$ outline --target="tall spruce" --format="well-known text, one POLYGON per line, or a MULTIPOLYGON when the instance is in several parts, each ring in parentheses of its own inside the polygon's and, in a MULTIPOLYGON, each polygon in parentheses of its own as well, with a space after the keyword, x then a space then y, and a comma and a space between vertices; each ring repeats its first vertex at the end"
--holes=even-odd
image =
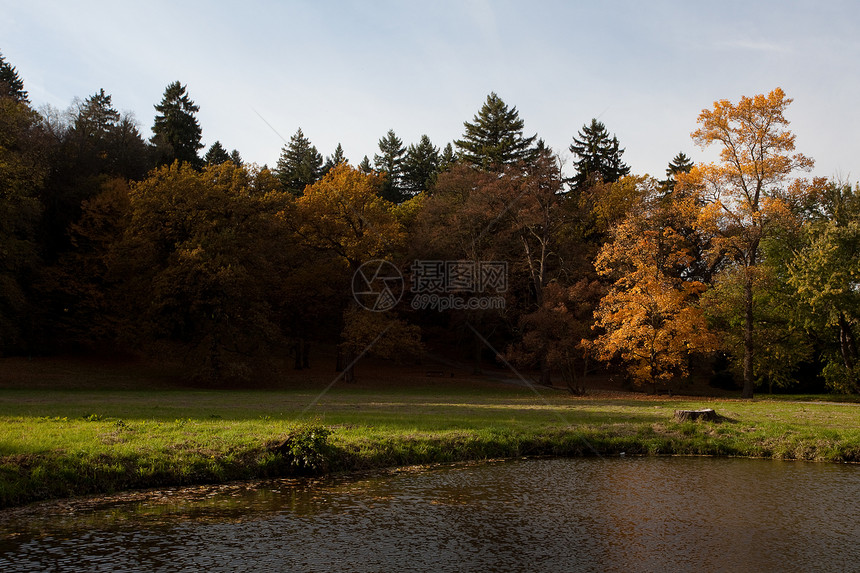
POLYGON ((112 106, 112 96, 100 90, 72 108, 73 120, 65 139, 62 153, 65 165, 56 169, 66 169, 68 180, 81 179, 89 176, 104 175, 139 180, 153 167, 150 148, 140 134, 134 116, 122 115, 112 106))
POLYGON ((87 98, 80 108, 74 123, 74 129, 83 137, 90 139, 98 139, 106 137, 120 122, 120 113, 112 105, 112 96, 105 93, 104 89, 100 89, 97 93, 87 98))
POLYGON ((472 123, 463 122, 466 130, 461 140, 454 142, 460 150, 460 160, 487 170, 496 170, 518 162, 530 160, 533 156, 533 145, 536 135, 527 138, 523 136, 524 121, 519 117, 516 107, 509 108, 499 96, 493 92, 488 97, 478 114, 474 116, 472 123))
POLYGON ((402 202, 405 198, 401 184, 403 160, 406 150, 401 139, 397 137, 393 129, 390 129, 384 137, 377 142, 381 153, 374 156, 374 169, 385 174, 385 180, 380 191, 381 196, 390 201, 397 203, 402 202))
POLYGON ((230 159, 237 167, 241 167, 244 163, 242 157, 237 149, 233 149, 230 154, 230 159))
POLYGON ((402 169, 403 173, 402 184, 404 192, 409 196, 413 196, 431 187, 439 170, 439 149, 432 144, 427 135, 422 135, 418 144, 410 145, 403 160, 402 169))
POLYGON ((69 147, 66 151, 66 159, 73 159, 75 166, 71 169, 73 177, 79 177, 102 174, 113 174, 109 162, 114 142, 114 135, 120 124, 121 115, 112 105, 112 97, 102 89, 77 106, 77 113, 69 133, 69 147))
MULTIPOLYGON (((72 212, 77 210, 81 201, 88 199, 88 195, 98 192, 95 180, 87 182, 90 178, 105 176, 139 180, 153 167, 152 149, 142 137, 133 116, 120 114, 112 103, 112 96, 101 89, 83 101, 77 100, 67 112, 68 123, 58 124, 53 133, 57 145, 48 186, 53 197, 49 203, 57 205, 58 197, 70 193, 74 187, 78 189, 59 203, 67 200, 72 212)), ((58 233, 66 234, 61 228, 58 233)))
POLYGON ((447 170, 458 161, 458 155, 454 152, 452 144, 448 142, 439 155, 438 172, 441 173, 447 170))
POLYGON ((25 103, 29 104, 28 93, 24 88, 24 84, 15 67, 10 65, 5 59, 1 52, 0 55, 0 97, 10 97, 19 103, 25 103))
POLYGON ((339 142, 333 154, 333 155, 327 157, 325 163, 323 167, 323 175, 327 174, 328 172, 336 166, 342 163, 347 163, 348 159, 346 158, 341 144, 339 142))
POLYGON ((374 171, 373 167, 367 155, 365 155, 362 160, 359 164, 358 167, 361 172, 365 174, 369 174, 374 171))
POLYGON ((105 178, 116 178, 140 180, 153 165, 150 148, 142 138, 132 117, 122 115, 112 106, 112 97, 102 89, 83 101, 77 100, 67 113, 68 123, 59 126, 53 134, 56 145, 53 155, 51 168, 42 195, 44 210, 42 221, 42 251, 46 262, 53 263, 65 251, 72 247, 69 227, 81 217, 83 203, 92 199, 102 191, 102 183, 105 178))
POLYGON ((666 172, 667 179, 659 182, 665 193, 670 193, 674 190, 676 183, 675 176, 679 173, 689 173, 694 166, 694 162, 682 152, 679 152, 668 165, 666 172))
POLYGON ((216 140, 210 147, 204 156, 203 161, 207 166, 214 165, 220 165, 220 164, 231 160, 231 157, 219 141, 216 140))
POLYGON ((148 171, 155 166, 152 147, 147 143, 141 134, 136 120, 133 115, 126 114, 122 116, 111 137, 112 145, 112 160, 114 168, 114 172, 127 179, 139 181, 143 179, 148 171))
POLYGON ((552 165, 555 161, 555 153, 553 149, 547 145, 544 139, 540 138, 535 145, 534 152, 535 159, 540 159, 552 165))
POLYGON ((295 134, 291 137, 290 141, 283 149, 277 164, 277 175, 284 189, 296 196, 301 196, 304 192, 306 186, 311 185, 321 178, 323 170, 323 160, 321 155, 299 128, 295 134))
POLYGON ((620 148, 617 137, 609 135, 604 124, 595 118, 590 125, 584 125, 578 136, 574 137, 569 149, 578 158, 574 163, 576 170, 576 174, 571 181, 574 188, 579 189, 597 180, 607 183, 613 183, 625 175, 629 174, 630 168, 620 159, 625 150, 620 148))
POLYGON ((203 164, 197 152, 204 146, 201 142, 202 136, 202 130, 196 119, 195 115, 199 110, 199 106, 195 105, 186 92, 186 87, 177 81, 167 86, 160 104, 154 106, 157 113, 152 130, 154 134, 150 141, 157 147, 158 164, 169 164, 176 160, 199 168, 203 164))

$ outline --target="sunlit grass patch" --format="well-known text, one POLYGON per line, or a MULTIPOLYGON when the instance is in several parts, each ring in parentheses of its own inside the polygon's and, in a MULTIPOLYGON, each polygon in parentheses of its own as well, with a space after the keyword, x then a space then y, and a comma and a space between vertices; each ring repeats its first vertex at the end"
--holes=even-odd
POLYGON ((384 389, 333 388, 311 410, 303 412, 318 395, 312 391, 190 391, 172 390, 0 391, 0 504, 7 505, 60 496, 324 471, 344 471, 415 464, 525 456, 632 455, 722 455, 829 461, 860 461, 860 405, 791 400, 635 399, 575 398, 561 392, 512 388, 445 388, 384 389), (722 422, 675 422, 675 409, 697 409, 712 408, 730 420, 722 422), (325 429, 325 441, 309 440, 293 451, 281 447, 308 424, 325 429))

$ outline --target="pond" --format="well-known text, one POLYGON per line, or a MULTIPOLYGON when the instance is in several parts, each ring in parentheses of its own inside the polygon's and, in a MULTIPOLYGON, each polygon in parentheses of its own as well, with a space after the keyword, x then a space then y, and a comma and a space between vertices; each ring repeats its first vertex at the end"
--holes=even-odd
POLYGON ((117 497, 55 502, 0 512, 0 571, 417 571, 842 571, 860 568, 860 467, 851 465, 703 458, 592 458, 525 460, 399 470, 372 475, 306 480, 283 480, 142 492, 117 497))

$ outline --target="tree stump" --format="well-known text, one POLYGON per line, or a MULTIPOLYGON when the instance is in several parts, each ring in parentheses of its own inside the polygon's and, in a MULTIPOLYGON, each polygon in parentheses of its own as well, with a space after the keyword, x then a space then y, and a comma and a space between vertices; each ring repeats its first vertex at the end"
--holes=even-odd
POLYGON ((674 412, 674 416, 677 421, 684 421, 691 420, 695 421, 699 420, 708 421, 720 421, 721 417, 712 409, 703 409, 701 410, 677 410, 674 412))

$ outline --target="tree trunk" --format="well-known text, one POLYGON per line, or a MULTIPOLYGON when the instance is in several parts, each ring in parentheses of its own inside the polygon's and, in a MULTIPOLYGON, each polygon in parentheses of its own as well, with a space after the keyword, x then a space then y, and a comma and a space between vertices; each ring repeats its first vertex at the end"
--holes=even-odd
POLYGON ((354 364, 355 357, 352 348, 348 345, 343 345, 338 348, 336 368, 337 372, 343 372, 342 379, 347 383, 355 383, 354 364))
POLYGON ((310 368, 309 367, 310 343, 303 339, 302 340, 302 368, 306 369, 310 368))
POLYGON ((840 330, 840 348, 844 365, 848 371, 852 371, 856 362, 857 351, 856 344, 850 324, 845 318, 844 313, 839 313, 838 323, 840 330))
POLYGON ((576 366, 575 361, 568 356, 560 366, 562 378, 566 385, 569 392, 574 395, 581 396, 585 394, 585 382, 577 377, 575 366, 576 366))
POLYGON ((743 344, 744 348, 743 365, 743 387, 742 398, 747 399, 752 399, 754 395, 754 384, 753 361, 754 348, 753 339, 754 322, 753 303, 752 275, 749 268, 747 270, 745 279, 744 290, 745 320, 744 329, 744 337, 743 344))
POLYGON ((293 344, 294 362, 294 370, 302 370, 302 363, 301 358, 302 354, 301 350, 302 348, 302 342, 300 338, 293 344))
POLYGON ((476 332, 475 334, 474 342, 473 369, 473 374, 478 375, 482 374, 482 358, 483 344, 480 338, 476 332))
POLYGON ((210 380, 217 383, 221 381, 222 374, 222 370, 220 346, 220 338, 217 333, 217 326, 213 328, 213 333, 210 339, 209 351, 210 375, 210 380))
POLYGON ((347 383, 355 383, 356 379, 355 378, 354 366, 355 365, 351 364, 344 370, 343 379, 347 383))
POLYGON ((551 369, 548 361, 545 355, 540 359, 540 384, 547 386, 552 386, 551 369))

